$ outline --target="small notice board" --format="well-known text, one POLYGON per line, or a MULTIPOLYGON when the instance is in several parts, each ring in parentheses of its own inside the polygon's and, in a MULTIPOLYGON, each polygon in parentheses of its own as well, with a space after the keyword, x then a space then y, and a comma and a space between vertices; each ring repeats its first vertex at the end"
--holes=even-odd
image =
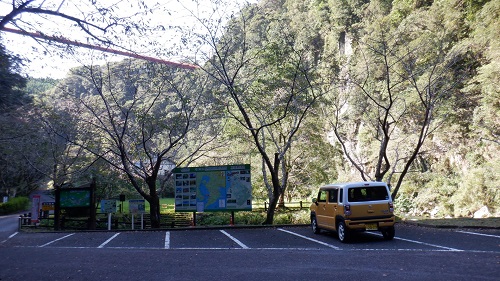
POLYGON ((116 211, 116 200, 101 200, 101 212, 104 213, 115 213, 116 211))
POLYGON ((146 210, 145 209, 145 200, 141 199, 136 199, 138 200, 129 200, 129 212, 133 214, 144 214, 146 210))

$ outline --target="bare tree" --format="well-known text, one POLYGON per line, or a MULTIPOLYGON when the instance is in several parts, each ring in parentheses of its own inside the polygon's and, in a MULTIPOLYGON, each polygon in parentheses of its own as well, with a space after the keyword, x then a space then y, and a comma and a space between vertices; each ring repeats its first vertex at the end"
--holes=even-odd
POLYGON ((363 180, 387 181, 390 185, 393 177, 397 175, 397 180, 391 196, 395 198, 405 177, 410 171, 418 157, 422 155, 422 148, 427 138, 442 124, 441 107, 453 93, 458 81, 452 67, 456 65, 461 58, 458 52, 446 50, 446 36, 441 32, 437 32, 431 37, 417 37, 417 32, 410 27, 408 29, 392 31, 388 28, 380 27, 379 31, 356 42, 357 48, 345 75, 344 87, 334 100, 330 123, 334 133, 342 148, 347 159, 358 172, 363 180))
POLYGON ((296 44, 293 32, 287 32, 286 19, 278 18, 267 21, 259 17, 259 13, 266 14, 273 8, 255 5, 246 7, 238 16, 233 16, 226 26, 219 20, 205 20, 195 16, 206 32, 195 36, 208 48, 199 50, 200 58, 208 63, 199 66, 205 72, 219 85, 219 101, 225 106, 227 115, 247 131, 262 160, 262 172, 268 195, 269 205, 266 219, 262 224, 272 224, 277 203, 286 188, 289 174, 286 157, 307 114, 321 95, 315 88, 314 79, 316 69, 310 51, 307 46, 296 44))
POLYGON ((11 25, 22 30, 42 34, 49 34, 54 31, 54 35, 72 35, 72 31, 82 32, 92 40, 110 46, 118 46, 116 40, 123 33, 128 35, 139 34, 150 28, 141 18, 157 7, 155 6, 148 7, 145 1, 127 1, 127 9, 124 10, 122 1, 107 2, 104 4, 98 1, 87 2, 66 0, 52 1, 30 0, 23 1, 2 1, 2 7, 10 6, 11 10, 4 10, 5 14, 2 15, 0 21, 0 30, 4 29, 7 25, 11 25))
POLYGON ((77 87, 68 87, 68 95, 75 99, 72 110, 79 120, 77 138, 71 140, 74 144, 79 145, 95 156, 106 161, 113 167, 123 173, 138 193, 150 203, 151 225, 157 229, 160 225, 160 207, 157 182, 160 170, 166 160, 179 165, 186 161, 192 161, 195 155, 202 155, 206 146, 216 137, 217 132, 214 128, 217 121, 216 117, 211 116, 210 105, 206 104, 202 96, 197 94, 197 90, 202 89, 202 80, 197 80, 195 72, 183 72, 153 64, 127 60, 123 63, 105 68, 91 67, 82 70, 77 76, 84 85, 84 90, 77 87), (92 135, 93 142, 87 143, 81 141, 92 135))

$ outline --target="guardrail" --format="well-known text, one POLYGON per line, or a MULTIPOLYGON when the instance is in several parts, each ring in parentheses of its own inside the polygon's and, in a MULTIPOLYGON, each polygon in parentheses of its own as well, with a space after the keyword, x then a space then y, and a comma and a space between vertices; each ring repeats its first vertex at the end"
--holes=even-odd
MULTIPOLYGON (((149 214, 143 214, 142 219, 140 215, 135 215, 133 223, 131 214, 117 214, 111 218, 111 228, 108 224, 108 214, 101 213, 97 213, 96 218, 95 229, 98 230, 115 229, 143 229, 151 228, 149 214)), ((191 213, 172 213, 160 215, 160 227, 171 228, 192 226, 192 220, 191 213)), ((54 226, 54 217, 44 217, 40 218, 38 223, 32 223, 31 215, 26 214, 19 217, 19 222, 18 229, 22 231, 22 228, 48 228, 52 229, 54 226)), ((89 218, 85 217, 79 218, 74 218, 62 216, 60 228, 62 230, 88 230, 90 223, 89 218)))
MULTIPOLYGON (((300 209, 309 208, 311 201, 305 201, 301 200, 299 201, 295 201, 285 202, 283 207, 278 202, 278 204, 277 208, 284 207, 282 208, 293 209, 300 209)), ((267 211, 269 204, 266 200, 262 202, 253 202, 252 206, 252 210, 262 210, 267 211)), ((176 210, 175 209, 175 205, 173 204, 161 204, 161 211, 162 213, 172 211, 176 210)))

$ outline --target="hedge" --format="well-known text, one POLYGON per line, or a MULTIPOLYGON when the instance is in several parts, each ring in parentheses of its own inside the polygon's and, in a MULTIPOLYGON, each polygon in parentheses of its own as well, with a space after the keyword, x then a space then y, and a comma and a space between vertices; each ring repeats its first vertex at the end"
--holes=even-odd
POLYGON ((29 199, 26 197, 17 197, 10 199, 8 202, 4 203, 0 203, 0 215, 5 215, 15 213, 21 211, 27 210, 29 206, 29 199))

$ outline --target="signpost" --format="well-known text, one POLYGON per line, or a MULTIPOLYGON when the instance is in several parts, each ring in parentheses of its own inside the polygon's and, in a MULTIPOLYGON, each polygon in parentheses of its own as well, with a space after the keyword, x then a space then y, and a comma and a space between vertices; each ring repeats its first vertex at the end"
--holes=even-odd
POLYGON ((31 218, 31 222, 34 223, 38 223, 39 221, 39 216, 41 200, 41 196, 39 195, 34 195, 32 199, 32 205, 31 218))
POLYGON ((108 230, 111 230, 111 221, 112 213, 115 213, 116 211, 116 200, 101 200, 101 212, 103 213, 107 213, 108 215, 108 230))
POLYGON ((129 200, 129 211, 132 215, 132 230, 134 230, 134 215, 136 214, 140 214, 141 216, 141 229, 145 228, 144 227, 144 223, 143 216, 145 212, 145 200, 141 199, 136 199, 138 200, 129 200))

